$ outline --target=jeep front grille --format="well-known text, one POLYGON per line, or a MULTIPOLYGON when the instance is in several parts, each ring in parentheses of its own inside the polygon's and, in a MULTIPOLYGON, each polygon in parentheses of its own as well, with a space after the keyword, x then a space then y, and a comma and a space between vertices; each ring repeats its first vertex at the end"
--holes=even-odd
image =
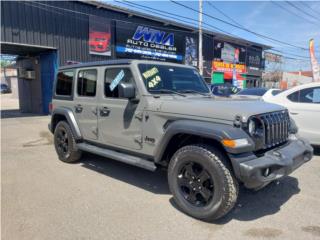
POLYGON ((289 136, 290 126, 290 118, 287 110, 283 110, 285 111, 281 111, 275 112, 259 115, 259 117, 261 121, 264 128, 264 148, 269 148, 277 145, 287 141, 289 136))

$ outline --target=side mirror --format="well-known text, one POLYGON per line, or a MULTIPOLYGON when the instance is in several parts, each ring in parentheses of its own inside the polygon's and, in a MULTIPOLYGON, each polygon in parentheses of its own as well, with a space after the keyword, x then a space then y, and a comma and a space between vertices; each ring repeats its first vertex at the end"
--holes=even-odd
POLYGON ((119 84, 119 89, 118 87, 119 93, 119 97, 122 98, 132 99, 135 98, 135 88, 133 84, 129 83, 123 83, 119 84))

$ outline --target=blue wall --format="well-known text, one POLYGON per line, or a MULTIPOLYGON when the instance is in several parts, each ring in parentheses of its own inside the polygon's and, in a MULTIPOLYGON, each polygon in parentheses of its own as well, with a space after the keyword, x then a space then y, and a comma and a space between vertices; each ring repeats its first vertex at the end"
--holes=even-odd
POLYGON ((42 110, 44 114, 49 114, 49 103, 51 102, 52 98, 52 94, 53 84, 58 68, 58 59, 57 52, 55 51, 48 51, 50 52, 40 53, 41 79, 42 101, 42 110))

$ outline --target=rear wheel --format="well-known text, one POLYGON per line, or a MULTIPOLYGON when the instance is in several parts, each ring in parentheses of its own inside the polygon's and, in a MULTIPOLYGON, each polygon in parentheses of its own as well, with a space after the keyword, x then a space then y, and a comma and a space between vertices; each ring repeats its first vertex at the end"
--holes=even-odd
POLYGON ((60 160, 64 162, 71 163, 77 161, 81 158, 82 152, 77 148, 75 139, 69 125, 66 121, 60 121, 57 125, 54 132, 54 143, 56 151, 60 160))
POLYGON ((233 207, 236 202, 238 193, 238 184, 228 167, 226 156, 216 149, 210 146, 204 145, 190 145, 181 148, 175 153, 170 162, 168 172, 168 180, 170 189, 179 208, 187 214, 200 219, 208 221, 220 218, 229 212, 233 207))

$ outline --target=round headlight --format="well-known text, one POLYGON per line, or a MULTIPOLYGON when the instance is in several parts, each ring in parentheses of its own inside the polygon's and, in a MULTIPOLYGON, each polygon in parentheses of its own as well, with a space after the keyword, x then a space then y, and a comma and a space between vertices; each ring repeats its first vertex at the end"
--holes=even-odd
POLYGON ((256 125, 255 121, 251 119, 249 122, 248 128, 250 135, 254 135, 254 134, 256 131, 256 125))

